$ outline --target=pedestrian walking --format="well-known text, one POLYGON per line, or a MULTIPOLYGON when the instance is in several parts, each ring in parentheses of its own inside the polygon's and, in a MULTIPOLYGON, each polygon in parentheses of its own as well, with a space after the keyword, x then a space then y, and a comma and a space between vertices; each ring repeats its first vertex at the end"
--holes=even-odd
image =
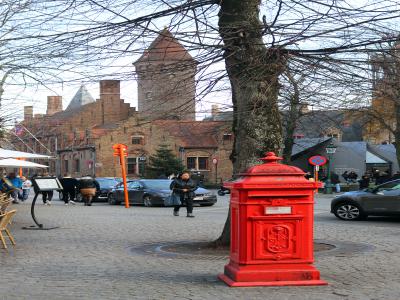
POLYGON ((98 182, 93 178, 89 175, 86 175, 79 180, 79 189, 85 206, 91 206, 93 197, 96 195, 96 190, 100 189, 98 182))
POLYGON ((62 193, 62 198, 66 206, 70 204, 76 205, 75 204, 76 191, 78 184, 78 183, 77 179, 73 178, 68 174, 65 174, 60 180, 60 182, 63 188, 62 193))
POLYGON ((31 180, 30 180, 24 176, 21 177, 22 181, 22 199, 21 199, 23 202, 27 200, 29 195, 32 184, 31 180))
POLYGON ((184 171, 181 176, 179 176, 172 181, 170 188, 172 190, 173 194, 179 196, 181 201, 181 205, 174 205, 173 216, 179 216, 179 210, 183 203, 187 204, 186 205, 187 213, 187 217, 194 218, 193 211, 193 199, 195 195, 194 191, 197 189, 197 184, 190 178, 190 174, 188 171, 184 171))

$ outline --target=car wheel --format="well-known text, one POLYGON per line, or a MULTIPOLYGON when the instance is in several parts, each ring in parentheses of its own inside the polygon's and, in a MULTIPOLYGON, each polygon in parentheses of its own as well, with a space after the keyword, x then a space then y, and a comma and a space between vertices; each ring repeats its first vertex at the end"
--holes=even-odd
POLYGON ((121 203, 115 199, 115 195, 111 193, 108 196, 108 203, 111 205, 118 205, 121 203))
POLYGON ((145 207, 149 207, 153 206, 152 199, 150 195, 145 195, 143 198, 143 202, 145 207))
POLYGON ((350 203, 341 203, 334 208, 334 213, 336 217, 342 220, 350 221, 351 220, 360 220, 365 218, 366 216, 359 205, 358 204, 350 203))
POLYGON ((81 194, 79 192, 76 196, 76 202, 83 202, 83 199, 81 194))
POLYGON ((219 196, 224 196, 225 194, 225 192, 221 190, 218 190, 217 193, 219 196))

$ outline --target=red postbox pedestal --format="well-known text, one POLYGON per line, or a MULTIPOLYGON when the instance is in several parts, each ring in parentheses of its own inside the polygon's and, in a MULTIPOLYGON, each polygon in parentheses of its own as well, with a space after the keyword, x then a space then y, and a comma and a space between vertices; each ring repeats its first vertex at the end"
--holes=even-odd
POLYGON ((313 216, 314 194, 318 184, 309 181, 304 178, 304 172, 299 168, 278 163, 281 158, 277 157, 270 151, 264 159, 264 163, 250 168, 236 181, 229 183, 231 191, 231 237, 230 262, 225 266, 224 273, 219 275, 220 279, 230 286, 276 286, 299 285, 324 285, 328 283, 320 279, 320 273, 313 265, 313 216))

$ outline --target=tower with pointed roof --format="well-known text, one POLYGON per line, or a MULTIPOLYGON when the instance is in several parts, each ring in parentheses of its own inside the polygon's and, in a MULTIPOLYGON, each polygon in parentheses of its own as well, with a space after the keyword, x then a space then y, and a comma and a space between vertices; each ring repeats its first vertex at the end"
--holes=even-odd
POLYGON ((138 110, 142 116, 149 120, 164 119, 189 120, 195 120, 195 84, 196 62, 193 58, 180 42, 176 39, 168 29, 164 29, 152 43, 139 59, 134 64, 136 69, 138 86, 138 110))
POLYGON ((95 100, 91 95, 87 89, 84 85, 81 85, 81 86, 72 99, 68 106, 66 110, 71 110, 82 107, 83 106, 90 103, 94 103, 96 101, 95 100))

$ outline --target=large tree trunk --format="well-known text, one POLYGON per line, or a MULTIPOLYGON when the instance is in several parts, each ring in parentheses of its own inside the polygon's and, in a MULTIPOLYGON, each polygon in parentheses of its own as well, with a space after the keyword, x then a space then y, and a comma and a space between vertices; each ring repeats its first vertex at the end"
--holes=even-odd
MULTIPOLYGON (((277 99, 279 87, 278 78, 284 69, 285 57, 278 48, 266 48, 262 39, 263 27, 259 19, 259 10, 260 0, 221 0, 219 16, 219 31, 224 43, 224 53, 226 68, 231 84, 234 113, 233 127, 234 143, 231 158, 233 165, 233 173, 237 174, 244 171, 250 166, 256 164, 261 156, 267 151, 280 152, 282 142, 281 121, 277 103, 277 99)), ((216 242, 220 245, 227 245, 230 241, 230 221, 229 215, 222 234, 216 242)))
MULTIPOLYGON (((395 144, 396 152, 396 156, 399 167, 400 165, 400 105, 396 100, 394 107, 395 105, 395 115, 396 123, 394 131, 395 144)), ((389 175, 391 175, 390 173, 389 175)))

